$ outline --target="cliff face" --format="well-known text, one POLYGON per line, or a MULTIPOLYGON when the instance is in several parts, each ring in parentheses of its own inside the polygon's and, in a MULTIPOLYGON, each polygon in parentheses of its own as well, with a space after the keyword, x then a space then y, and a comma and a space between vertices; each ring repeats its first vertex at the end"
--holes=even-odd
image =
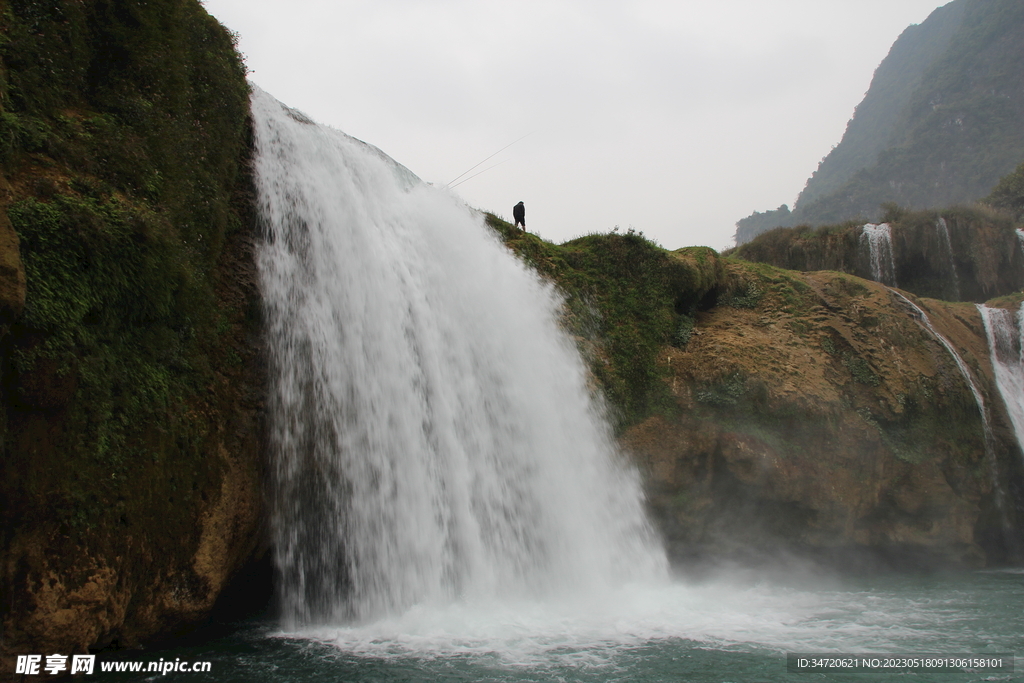
MULTIPOLYGON (((982 302, 994 297, 1018 291, 1024 284, 1024 248, 1010 216, 979 205, 971 208, 957 207, 944 210, 911 212, 890 207, 886 220, 890 226, 892 263, 897 287, 919 295, 946 300, 982 302)), ((868 279, 873 278, 870 246, 860 222, 814 229, 806 227, 777 229, 763 234, 729 253, 735 257, 794 270, 831 270, 844 272, 868 279)), ((888 284, 893 284, 893 274, 887 262, 882 274, 888 284)), ((881 256, 888 262, 887 252, 881 256)))
POLYGON ((952 355, 920 319, 912 305, 882 285, 835 272, 800 273, 721 257, 702 247, 666 252, 634 235, 596 235, 555 248, 491 220, 514 249, 558 282, 567 295, 567 325, 591 360, 596 380, 619 375, 648 377, 646 408, 619 421, 620 441, 642 468, 652 511, 674 558, 680 562, 786 554, 811 556, 829 562, 878 561, 895 565, 974 567, 1011 560, 1024 516, 1008 491, 1022 484, 1020 453, 995 386, 982 321, 974 305, 921 300, 917 304, 963 360, 983 399, 991 438, 971 388, 952 355), (583 269, 582 247, 610 255, 620 240, 644 241, 619 255, 644 272, 675 273, 631 307, 614 308, 606 302, 634 288, 627 268, 583 269), (605 332, 637 318, 636 310, 666 322, 641 329, 655 350, 641 374, 641 353, 612 353, 605 332), (592 302, 590 324, 579 325, 578 301, 592 302))
POLYGON ((886 57, 877 67, 868 91, 856 108, 840 142, 820 163, 798 198, 797 205, 802 206, 834 193, 858 171, 874 165, 880 153, 888 147, 907 123, 902 117, 929 70, 949 49, 964 20, 965 13, 972 0, 955 0, 936 9, 919 25, 910 25, 895 41, 886 57))
POLYGON ((974 306, 923 300, 918 304, 966 362, 981 391, 996 437, 988 441, 975 397, 951 354, 918 319, 912 308, 881 285, 834 273, 795 273, 731 261, 727 271, 758 295, 740 305, 728 302, 698 314, 694 334, 684 349, 664 347, 660 360, 679 412, 651 417, 627 431, 622 441, 646 471, 651 505, 676 559, 793 554, 835 562, 879 560, 896 565, 980 566, 1007 560, 1013 541, 1003 535, 1006 528, 1018 528, 1022 513, 1002 490, 1021 479, 1019 453, 994 386, 981 319, 974 306))
POLYGON ((252 236, 246 171, 248 87, 230 35, 195 2, 175 0, 141 3, 116 0, 100 2, 11 2, 3 5, 0 96, 0 346, 2 350, 0 496, 0 608, 3 666, 12 665, 10 653, 77 652, 114 643, 127 645, 204 616, 234 570, 250 556, 259 538, 262 386, 257 335, 259 305, 250 251, 252 236))

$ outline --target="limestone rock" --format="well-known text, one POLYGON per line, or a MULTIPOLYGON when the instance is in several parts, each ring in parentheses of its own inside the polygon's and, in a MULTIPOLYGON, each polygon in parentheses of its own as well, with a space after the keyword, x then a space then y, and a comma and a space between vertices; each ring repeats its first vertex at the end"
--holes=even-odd
POLYGON ((1018 511, 998 508, 994 482, 1020 478, 1019 460, 995 391, 980 318, 974 306, 922 300, 918 303, 964 360, 985 396, 998 437, 988 446, 976 402, 953 358, 898 297, 881 285, 837 273, 796 273, 734 261, 728 264, 729 275, 761 293, 757 301, 720 298, 720 304, 698 313, 693 338, 685 348, 664 347, 660 361, 677 406, 675 414, 653 416, 627 430, 621 440, 645 473, 652 512, 676 560, 792 553, 834 561, 854 555, 883 558, 893 563, 975 567, 1004 559, 1009 539, 994 540, 1001 519, 1019 525, 1018 511))

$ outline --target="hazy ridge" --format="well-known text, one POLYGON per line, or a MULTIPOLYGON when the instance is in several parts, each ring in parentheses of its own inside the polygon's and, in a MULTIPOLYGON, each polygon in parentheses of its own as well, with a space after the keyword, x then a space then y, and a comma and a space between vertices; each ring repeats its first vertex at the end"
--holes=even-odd
POLYGON ((906 29, 876 71, 867 94, 857 107, 841 142, 825 157, 808 180, 792 211, 785 205, 775 210, 755 213, 737 222, 736 243, 742 244, 765 230, 780 226, 817 225, 857 218, 878 219, 882 203, 893 202, 912 209, 939 208, 972 201, 987 195, 998 180, 1024 160, 1024 73, 1017 67, 1024 59, 1024 6, 1010 0, 956 0, 934 11, 924 23, 906 29))

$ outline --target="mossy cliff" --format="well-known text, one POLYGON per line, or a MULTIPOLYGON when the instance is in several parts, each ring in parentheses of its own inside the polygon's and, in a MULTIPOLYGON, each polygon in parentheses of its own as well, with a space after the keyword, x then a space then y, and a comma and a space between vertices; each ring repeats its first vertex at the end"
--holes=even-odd
MULTIPOLYGON (((636 235, 595 235, 555 247, 490 218, 511 248, 556 281, 567 294, 567 325, 589 349, 596 380, 608 386, 606 377, 643 376, 646 403, 618 413, 620 441, 644 472, 651 510, 676 561, 786 553, 808 555, 830 562, 865 560, 907 565, 978 566, 1012 560, 1023 517, 1009 491, 1022 485, 1019 451, 994 384, 982 323, 975 306, 918 299, 918 304, 965 361, 982 392, 995 436, 987 441, 976 399, 951 355, 917 318, 913 308, 881 285, 836 272, 800 273, 721 257, 705 247, 668 252, 636 235), (644 344, 615 346, 607 330, 636 329, 644 344), (581 328, 578 307, 591 301, 589 322, 581 328)), ((614 383, 606 394, 619 405, 614 383)))
POLYGON ((694 314, 705 298, 717 290, 724 272, 715 251, 701 246, 669 253, 632 230, 624 234, 592 234, 556 246, 519 229, 489 213, 486 221, 515 253, 542 275, 556 282, 566 297, 566 327, 577 341, 609 403, 613 423, 619 431, 653 413, 674 410, 657 359, 663 344, 689 334, 694 314))
POLYGON ((92 2, 10 0, 0 5, 0 319, 3 331, 0 394, 0 612, 4 668, 14 660, 7 653, 71 653, 115 643, 125 646, 205 615, 232 572, 252 553, 261 516, 259 477, 262 397, 257 331, 259 308, 249 247, 248 140, 248 85, 231 35, 192 0, 104 0, 92 2))
MULTIPOLYGON (((1020 290, 1024 285, 1024 244, 1015 229, 1017 225, 1011 213, 979 204, 971 207, 955 207, 939 211, 910 211, 889 205, 884 220, 891 226, 892 251, 896 285, 917 295, 941 299, 978 302, 1020 290)), ((871 257, 862 222, 849 223, 815 228, 805 226, 771 230, 726 253, 742 259, 794 270, 831 270, 849 273, 869 280, 872 276, 871 257)))

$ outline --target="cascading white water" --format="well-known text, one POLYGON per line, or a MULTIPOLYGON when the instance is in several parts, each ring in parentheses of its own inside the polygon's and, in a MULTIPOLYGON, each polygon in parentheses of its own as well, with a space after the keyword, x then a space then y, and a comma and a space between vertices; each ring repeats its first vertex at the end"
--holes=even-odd
POLYGON ((867 243, 871 270, 872 280, 895 287, 897 283, 891 235, 891 227, 888 223, 876 224, 864 224, 860 240, 867 243))
POLYGON ((448 193, 426 185, 375 148, 311 121, 255 88, 252 100, 256 147, 254 167, 264 237, 257 258, 266 307, 272 381, 271 434, 274 449, 272 527, 284 615, 291 625, 365 620, 399 613, 417 604, 444 604, 477 596, 533 597, 601 589, 626 581, 664 577, 667 564, 645 518, 638 476, 622 461, 587 389, 584 365, 557 323, 560 301, 553 289, 510 255, 477 215, 448 193))
POLYGON ((1006 309, 988 307, 979 303, 977 307, 983 319, 997 386, 1013 425, 1017 441, 1024 455, 1024 342, 1024 305, 1016 312, 1006 309))
POLYGON ((937 341, 944 347, 953 359, 969 387, 975 400, 982 419, 984 446, 992 485, 1004 532, 1010 539, 1011 527, 1006 511, 1006 495, 1002 485, 995 453, 995 438, 991 425, 990 416, 979 386, 969 368, 950 341, 935 328, 923 310, 898 291, 889 290, 895 297, 913 310, 917 318, 937 341))
POLYGON ((953 300, 959 301, 961 298, 958 273, 957 271, 949 233, 948 225, 944 217, 940 216, 936 222, 936 227, 939 234, 946 247, 952 276, 953 288, 953 300))
POLYGON ((992 443, 993 437, 987 408, 982 393, 969 368, 946 337, 939 333, 923 310, 902 294, 894 290, 890 290, 893 296, 912 309, 916 317, 936 340, 944 347, 953 359, 969 387, 975 400, 982 418, 984 431, 986 449, 989 451, 990 459, 995 459, 992 455, 992 443))
POLYGON ((1014 231, 1017 236, 1019 244, 1023 254, 1024 252, 1024 228, 1018 228, 1014 231))

